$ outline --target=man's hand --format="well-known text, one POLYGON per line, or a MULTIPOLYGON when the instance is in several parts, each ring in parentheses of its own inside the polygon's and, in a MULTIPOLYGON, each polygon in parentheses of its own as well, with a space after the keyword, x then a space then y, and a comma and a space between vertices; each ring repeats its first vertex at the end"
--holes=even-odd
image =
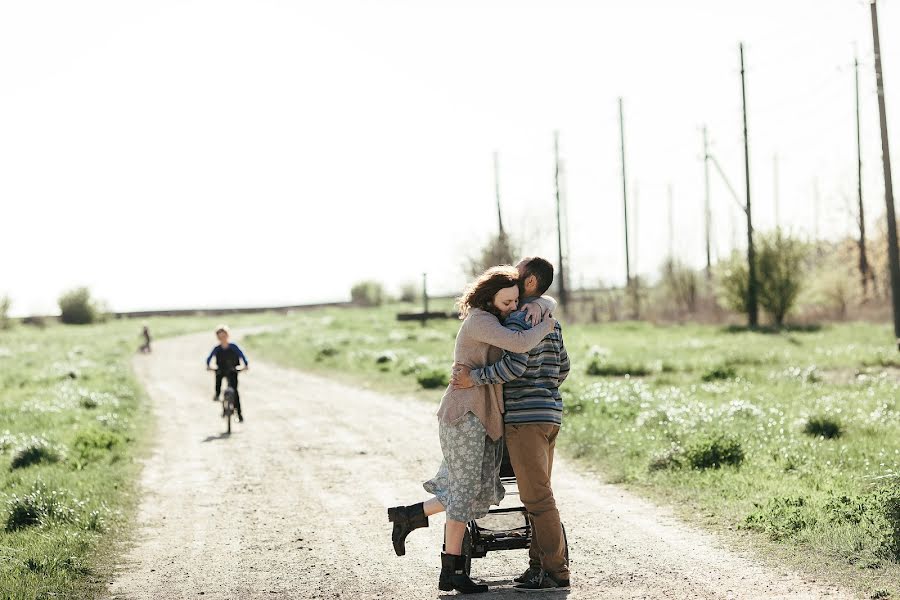
POLYGON ((539 323, 543 318, 543 310, 541 306, 533 301, 522 306, 521 310, 525 312, 525 320, 529 325, 533 326, 539 323))
POLYGON ((474 384, 471 378, 470 373, 471 369, 464 365, 456 364, 453 369, 453 373, 451 382, 453 389, 464 389, 474 387, 474 384))

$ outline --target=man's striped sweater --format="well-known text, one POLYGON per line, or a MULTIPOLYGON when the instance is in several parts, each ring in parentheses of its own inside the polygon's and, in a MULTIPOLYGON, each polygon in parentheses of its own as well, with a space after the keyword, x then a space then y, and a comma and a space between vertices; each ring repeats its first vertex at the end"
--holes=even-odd
MULTIPOLYGON (((559 323, 537 346, 527 353, 517 353, 505 352, 500 361, 483 368, 471 370, 470 376, 475 385, 504 384, 504 422, 508 424, 541 423, 561 424, 563 403, 559 387, 568 375, 570 365, 559 323)), ((511 314, 504 322, 505 326, 514 331, 523 331, 531 327, 526 321, 524 312, 518 311, 511 314)))

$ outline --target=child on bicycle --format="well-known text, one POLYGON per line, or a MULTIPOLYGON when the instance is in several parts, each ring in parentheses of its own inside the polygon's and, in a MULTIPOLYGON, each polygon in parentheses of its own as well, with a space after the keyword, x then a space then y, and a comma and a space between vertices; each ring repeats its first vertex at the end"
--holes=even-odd
POLYGON ((215 331, 219 344, 213 348, 206 360, 207 369, 211 370, 210 363, 214 357, 216 361, 215 393, 213 401, 218 401, 220 396, 222 379, 225 378, 229 386, 235 390, 235 408, 239 422, 244 422, 238 390, 238 368, 243 360, 244 370, 249 367, 247 359, 239 347, 229 341, 230 335, 228 327, 221 324, 215 331))

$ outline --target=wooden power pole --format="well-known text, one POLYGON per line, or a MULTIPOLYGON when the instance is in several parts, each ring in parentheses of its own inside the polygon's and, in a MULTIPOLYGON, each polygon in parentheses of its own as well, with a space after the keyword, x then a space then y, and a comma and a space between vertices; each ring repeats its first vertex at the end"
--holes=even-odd
POLYGON ((626 290, 632 291, 632 280, 629 241, 629 233, 627 187, 628 187, 626 169, 625 150, 624 127, 623 98, 618 98, 619 112, 620 136, 620 148, 622 179, 623 201, 624 229, 625 254, 626 268, 626 290))
POLYGON ((501 240, 505 235, 502 218, 499 177, 499 162, 498 153, 494 152, 493 156, 494 178, 494 182, 496 203, 498 220, 499 234, 501 240))
POLYGON ((866 245, 865 213, 863 200, 862 183, 861 134, 859 79, 859 67, 858 58, 854 57, 855 89, 856 129, 857 159, 857 190, 858 194, 859 258, 859 267, 864 301, 868 297, 869 269, 866 245))
POLYGON ((882 145, 882 156, 884 176, 887 225, 887 237, 892 297, 895 339, 898 350, 900 350, 900 252, 898 248, 897 225, 893 198, 891 169, 882 68, 878 27, 876 1, 872 0, 870 5, 873 36, 876 80, 882 145))
POLYGON ((748 272, 747 306, 749 327, 755 329, 758 325, 758 317, 757 280, 751 206, 750 179, 748 139, 746 92, 743 43, 738 46, 740 51, 742 100, 743 110, 743 132, 745 167, 745 175, 746 193, 745 208, 747 223, 747 234, 748 246, 747 250, 748 272))
POLYGON ((703 129, 704 163, 704 179, 705 191, 704 212, 705 234, 706 270, 706 277, 709 282, 712 278, 711 263, 711 218, 710 197, 709 174, 709 163, 710 157, 708 147, 707 127, 704 124, 703 129))
POLYGON ((567 294, 565 282, 565 274, 563 244, 563 234, 561 208, 560 173, 559 142, 559 131, 554 131, 554 145, 555 167, 554 175, 555 189, 558 248, 558 275, 559 297, 560 308, 564 310, 567 304, 567 294))

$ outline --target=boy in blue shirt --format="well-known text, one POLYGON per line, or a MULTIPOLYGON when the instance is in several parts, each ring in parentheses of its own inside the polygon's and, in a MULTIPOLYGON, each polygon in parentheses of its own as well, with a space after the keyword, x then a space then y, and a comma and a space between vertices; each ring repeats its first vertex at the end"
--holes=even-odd
POLYGON ((235 409, 237 413, 239 422, 244 422, 238 390, 238 368, 243 360, 244 370, 249 367, 248 362, 244 354, 236 344, 230 343, 229 339, 230 335, 227 326, 221 325, 216 330, 216 336, 220 343, 212 349, 206 360, 207 369, 211 370, 210 363, 214 357, 216 361, 215 393, 213 401, 218 401, 220 396, 222 379, 226 379, 229 386, 235 390, 235 409))

